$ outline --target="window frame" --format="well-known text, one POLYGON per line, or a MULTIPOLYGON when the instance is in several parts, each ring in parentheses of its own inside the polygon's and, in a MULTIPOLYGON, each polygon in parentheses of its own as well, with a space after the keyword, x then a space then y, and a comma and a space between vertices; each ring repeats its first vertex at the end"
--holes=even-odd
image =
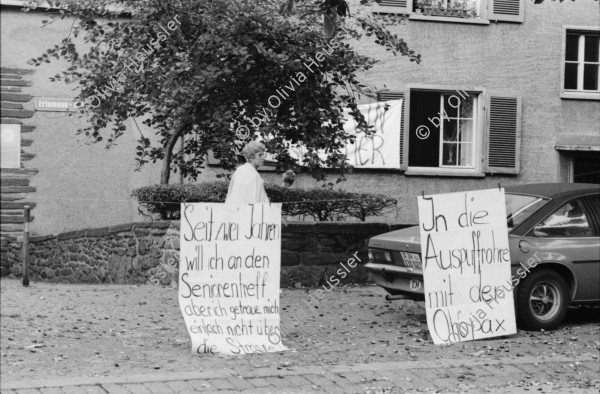
MULTIPOLYGON (((472 141, 467 142, 458 140, 460 133, 460 129, 457 129, 457 138, 456 142, 446 141, 444 139, 444 132, 445 134, 444 123, 440 120, 440 124, 439 149, 438 156, 440 160, 440 167, 446 169, 476 169, 476 157, 477 153, 476 148, 479 142, 477 136, 476 130, 473 130, 472 141), (457 147, 462 144, 465 145, 470 144, 472 147, 472 154, 471 158, 472 166, 447 165, 443 164, 444 152, 444 145, 456 145, 457 147)), ((473 112, 471 117, 473 126, 475 128, 478 121, 479 115, 474 109, 479 107, 479 93, 474 99, 474 103, 473 112)), ((444 96, 449 95, 443 92, 440 96, 440 108, 439 115, 443 111, 447 116, 447 110, 445 106, 444 96)), ((461 124, 457 120, 461 119, 459 109, 457 109, 457 118, 456 116, 457 125, 461 124)), ((456 158, 458 162, 459 149, 456 149, 456 158)), ((455 93, 448 96, 456 97, 455 93)), ((447 119, 454 119, 448 116, 447 119)), ((449 107, 453 106, 448 103, 449 107)))
POLYGON ((485 106, 487 90, 485 87, 479 86, 440 85, 422 84, 408 84, 404 92, 405 95, 404 134, 403 156, 405 159, 404 169, 407 176, 415 175, 418 176, 441 176, 472 177, 481 178, 485 177, 484 168, 484 163, 486 159, 486 152, 487 136, 485 131, 486 121, 486 110, 485 106), (474 123, 474 137, 476 141, 474 145, 475 151, 474 164, 473 168, 460 168, 436 167, 417 167, 409 165, 410 127, 411 92, 414 90, 434 92, 442 94, 460 91, 476 94, 478 98, 476 108, 474 105, 474 115, 476 119, 474 123))
MULTIPOLYGON (((588 33, 600 33, 600 26, 585 26, 563 25, 563 33, 561 55, 561 65, 560 94, 561 99, 592 100, 600 100, 600 89, 596 93, 595 91, 573 90, 568 90, 564 89, 566 68, 566 53, 567 35, 570 33, 578 33, 582 35, 588 33)), ((584 52, 580 51, 580 56, 585 56, 584 52)), ((578 73, 578 79, 580 74, 583 79, 583 73, 582 72, 578 73)), ((599 72, 599 80, 600 78, 600 70, 599 72)), ((581 43, 579 45, 581 48, 581 43)))
POLYGON ((435 16, 419 14, 414 12, 413 7, 413 1, 407 0, 407 8, 409 12, 409 20, 431 21, 446 22, 466 24, 489 25, 490 21, 488 18, 488 11, 490 0, 480 0, 480 14, 478 18, 465 18, 453 17, 435 16))
POLYGON ((433 16, 411 13, 408 19, 410 20, 421 21, 448 22, 453 23, 467 24, 484 25, 490 25, 491 22, 488 20, 483 18, 483 13, 487 12, 487 8, 484 10, 482 10, 482 16, 479 18, 457 18, 453 17, 433 16))

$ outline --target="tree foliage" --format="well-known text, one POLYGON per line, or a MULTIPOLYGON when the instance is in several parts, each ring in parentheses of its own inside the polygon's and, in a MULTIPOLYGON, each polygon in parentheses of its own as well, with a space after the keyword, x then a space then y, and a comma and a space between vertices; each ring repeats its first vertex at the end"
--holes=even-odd
POLYGON ((96 142, 103 141, 110 147, 126 132, 139 132, 127 129, 126 121, 132 118, 140 120, 158 135, 154 138, 140 134, 136 154, 137 165, 163 161, 161 183, 168 183, 171 166, 194 180, 204 167, 207 152, 211 151, 226 169, 233 169, 238 162, 240 149, 248 142, 235 135, 238 128, 257 131, 277 160, 279 168, 291 168, 299 163, 306 168, 318 179, 325 179, 323 167, 335 168, 342 174, 349 169, 340 148, 354 138, 343 131, 344 109, 348 107, 362 130, 370 132, 357 107, 357 99, 366 88, 357 75, 374 67, 378 60, 358 54, 351 45, 352 40, 366 36, 392 54, 399 54, 417 63, 421 60, 402 39, 390 33, 385 26, 398 19, 373 17, 370 13, 350 9, 344 0, 293 1, 259 0, 103 0, 92 2, 81 0, 67 0, 53 3, 61 10, 53 18, 75 17, 72 30, 61 42, 29 62, 39 65, 53 58, 65 58, 69 64, 68 68, 55 76, 53 80, 76 84, 80 88, 78 97, 84 104, 80 114, 89 120, 89 126, 77 131, 96 142), (289 145, 302 142, 306 152, 301 163, 295 162, 288 154, 289 145), (184 149, 174 149, 178 140, 183 137, 184 149), (324 150, 328 156, 323 159, 316 153, 324 150), (83 39, 85 46, 75 44, 78 37, 83 39))

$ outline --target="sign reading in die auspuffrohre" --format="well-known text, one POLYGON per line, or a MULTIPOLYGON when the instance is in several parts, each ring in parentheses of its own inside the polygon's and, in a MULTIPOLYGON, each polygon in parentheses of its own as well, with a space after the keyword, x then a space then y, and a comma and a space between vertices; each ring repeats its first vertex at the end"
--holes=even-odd
POLYGON ((281 204, 232 205, 217 203, 181 203, 181 214, 179 292, 179 303, 187 328, 192 340, 192 353, 205 353, 230 355, 273 352, 287 350, 281 342, 279 293, 280 289, 281 242, 281 204))
POLYGON ((495 189, 443 194, 418 197, 419 220, 423 266, 425 303, 428 328, 435 344, 445 344, 515 334, 516 324, 512 288, 506 289, 504 285, 511 282, 511 265, 507 231, 504 189, 495 189))

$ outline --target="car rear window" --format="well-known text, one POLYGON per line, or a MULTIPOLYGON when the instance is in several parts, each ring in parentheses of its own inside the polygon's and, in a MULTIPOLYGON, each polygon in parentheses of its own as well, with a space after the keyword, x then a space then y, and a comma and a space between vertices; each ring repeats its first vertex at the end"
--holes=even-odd
POLYGON ((562 206, 547 218, 534 227, 533 234, 537 237, 590 237, 595 235, 589 223, 587 216, 582 208, 580 200, 575 199, 567 203, 562 206))
POLYGON ((531 215, 550 200, 539 197, 523 195, 513 194, 506 193, 505 197, 505 201, 507 217, 507 227, 509 233, 531 215))

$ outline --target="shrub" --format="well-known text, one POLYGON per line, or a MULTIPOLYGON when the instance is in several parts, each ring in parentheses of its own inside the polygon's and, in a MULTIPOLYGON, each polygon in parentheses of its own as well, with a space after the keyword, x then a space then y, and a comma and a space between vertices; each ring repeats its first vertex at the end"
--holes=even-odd
POLYGON ((378 194, 364 193, 354 193, 354 200, 348 202, 346 209, 346 215, 357 218, 362 221, 365 221, 368 216, 380 216, 388 209, 396 205, 397 200, 378 194))
MULTIPOLYGON (((132 192, 132 196, 138 200, 140 208, 144 209, 151 214, 158 214, 160 219, 165 220, 170 220, 179 219, 180 207, 180 202, 224 202, 227 194, 228 187, 228 183, 224 181, 216 181, 197 184, 156 185, 143 187, 136 189, 132 192)), ((144 213, 139 208, 140 213, 144 213)))
MULTIPOLYGON (((388 209, 396 205, 396 200, 382 195, 367 193, 356 193, 326 188, 312 188, 308 189, 290 188, 270 184, 266 184, 265 188, 270 201, 282 203, 282 214, 286 216, 307 216, 319 221, 328 221, 343 220, 349 217, 354 217, 364 222, 368 216, 380 216, 388 209)), ((180 202, 224 202, 228 191, 228 183, 224 181, 214 181, 197 184, 156 185, 139 188, 133 191, 132 196, 138 200, 140 206, 139 211, 144 214, 143 210, 164 220, 180 219, 180 202)))

